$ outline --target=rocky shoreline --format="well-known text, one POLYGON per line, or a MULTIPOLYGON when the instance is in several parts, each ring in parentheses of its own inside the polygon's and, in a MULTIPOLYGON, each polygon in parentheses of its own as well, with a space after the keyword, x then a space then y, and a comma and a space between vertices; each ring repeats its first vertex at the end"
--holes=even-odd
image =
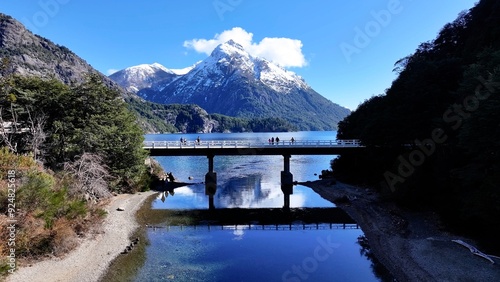
POLYGON ((488 256, 494 263, 474 253, 468 248, 456 241, 460 240, 472 246, 476 245, 474 241, 447 232, 440 223, 437 215, 429 212, 418 212, 401 209, 393 203, 384 201, 375 193, 370 190, 326 179, 313 182, 300 183, 311 188, 325 199, 331 201, 344 210, 360 225, 368 240, 372 251, 380 262, 387 268, 398 281, 498 281, 500 277, 500 258, 493 256, 488 256))

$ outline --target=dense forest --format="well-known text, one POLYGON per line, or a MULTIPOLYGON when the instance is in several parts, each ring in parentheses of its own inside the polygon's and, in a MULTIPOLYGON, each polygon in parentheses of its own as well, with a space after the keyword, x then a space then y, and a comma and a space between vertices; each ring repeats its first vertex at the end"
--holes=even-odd
MULTIPOLYGON (((143 131, 139 128, 135 115, 130 111, 118 92, 104 85, 100 77, 90 74, 85 82, 70 87, 57 80, 43 80, 39 78, 16 76, 10 70, 8 59, 3 59, 0 78, 0 170, 0 222, 6 222, 11 217, 16 218, 16 258, 36 257, 48 254, 63 254, 77 245, 78 238, 101 219, 106 214, 100 207, 102 200, 111 196, 113 192, 133 192, 147 188, 152 178, 144 162, 148 154, 142 149, 143 131)), ((9 249, 7 244, 0 244, 0 276, 9 268, 5 260, 9 249)), ((0 231, 1 238, 9 238, 8 224, 2 224, 0 231)))
POLYGON ((371 149, 365 154, 344 155, 332 161, 332 167, 339 178, 353 182, 361 182, 378 187, 383 193, 409 207, 428 208, 439 211, 449 225, 459 231, 493 241, 500 230, 500 2, 494 0, 482 0, 473 8, 460 14, 455 21, 445 25, 434 40, 420 44, 414 53, 396 62, 394 71, 399 74, 386 93, 371 98, 363 103, 349 116, 339 124, 338 137, 344 139, 359 139, 371 149))
POLYGON ((147 132, 166 133, 176 133, 180 132, 189 133, 255 132, 281 132, 296 131, 297 127, 284 119, 275 117, 265 118, 242 118, 234 117, 218 114, 209 114, 203 109, 197 105, 181 104, 160 104, 140 100, 136 97, 127 97, 125 100, 129 106, 138 116, 139 123, 147 132))

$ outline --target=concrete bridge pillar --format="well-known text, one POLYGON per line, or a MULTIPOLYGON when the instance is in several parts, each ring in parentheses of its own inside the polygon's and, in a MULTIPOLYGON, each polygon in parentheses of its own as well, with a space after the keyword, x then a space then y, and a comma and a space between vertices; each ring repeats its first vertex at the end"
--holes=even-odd
POLYGON ((214 156, 212 155, 208 155, 210 156, 207 156, 209 162, 208 171, 206 175, 205 176, 205 194, 209 196, 209 209, 213 209, 215 208, 214 203, 214 196, 216 192, 217 184, 217 175, 215 171, 214 173, 214 156))
POLYGON ((281 173, 281 188, 283 192, 284 196, 284 208, 289 210, 290 206, 290 195, 293 194, 293 175, 290 171, 290 160, 291 156, 289 155, 283 155, 284 159, 284 169, 281 173))

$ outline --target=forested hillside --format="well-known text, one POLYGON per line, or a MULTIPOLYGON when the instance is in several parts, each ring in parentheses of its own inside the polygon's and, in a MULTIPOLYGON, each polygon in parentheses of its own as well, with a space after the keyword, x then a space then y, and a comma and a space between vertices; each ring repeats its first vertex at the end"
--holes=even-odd
POLYGON ((125 99, 130 108, 138 115, 139 124, 148 132, 155 133, 174 133, 181 132, 188 133, 243 132, 285 132, 297 130, 296 126, 285 120, 280 118, 254 118, 252 119, 232 117, 218 114, 209 114, 203 109, 197 105, 169 104, 160 104, 139 100, 135 97, 130 97, 125 99))
POLYGON ((400 74, 387 91, 364 102, 349 116, 339 124, 339 138, 358 139, 373 149, 366 155, 346 155, 332 162, 333 168, 339 177, 352 181, 362 181, 376 186, 408 206, 427 207, 437 210, 457 229, 492 239, 500 230, 500 89, 500 2, 493 0, 482 0, 472 10, 461 13, 454 22, 445 25, 434 40, 420 44, 414 53, 396 62, 394 71, 400 74))

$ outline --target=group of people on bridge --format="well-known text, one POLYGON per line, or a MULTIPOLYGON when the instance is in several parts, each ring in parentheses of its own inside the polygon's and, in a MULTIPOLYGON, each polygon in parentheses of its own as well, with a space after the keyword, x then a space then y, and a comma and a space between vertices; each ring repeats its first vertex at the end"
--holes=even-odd
MULTIPOLYGON (((182 137, 180 139, 180 143, 183 144, 187 144, 187 139, 182 137)), ((201 140, 199 136, 196 138, 196 144, 201 144, 201 140)))
MULTIPOLYGON (((274 143, 279 144, 280 140, 279 137, 274 138, 273 136, 272 138, 268 139, 269 144, 275 145, 273 144, 276 144, 274 143)), ((292 137, 290 141, 293 144, 295 141, 296 140, 292 137)))

